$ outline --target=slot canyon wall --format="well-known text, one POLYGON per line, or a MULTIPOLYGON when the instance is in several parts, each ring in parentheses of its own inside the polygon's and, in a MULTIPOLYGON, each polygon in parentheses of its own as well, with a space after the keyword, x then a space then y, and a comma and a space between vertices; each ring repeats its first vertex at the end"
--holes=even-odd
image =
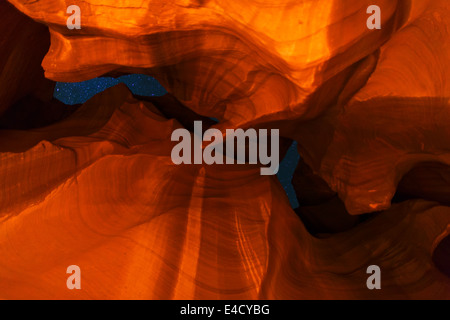
POLYGON ((450 299, 450 103, 450 2, 446 0, 326 0, 230 1, 208 0, 141 1, 87 0, 80 3, 82 29, 67 29, 67 0, 8 0, 0 4, 0 299, 450 299), (221 129, 252 128, 280 129, 284 153, 292 140, 296 140, 301 159, 292 179, 300 207, 292 209, 280 183, 272 176, 262 176, 256 165, 174 165, 171 159, 173 129, 188 127, 196 120, 203 120, 209 127, 221 129), (114 77, 135 72, 154 76, 169 93, 161 98, 145 98, 133 95, 123 83, 108 89, 81 105, 68 106, 53 98, 55 82, 79 82, 106 75, 114 77), (82 290, 67 290, 67 266, 78 265, 82 271, 82 290), (366 7, 375 4, 382 8, 381 30, 368 30, 366 7), (382 273, 382 290, 368 290, 366 268, 378 264, 382 273))

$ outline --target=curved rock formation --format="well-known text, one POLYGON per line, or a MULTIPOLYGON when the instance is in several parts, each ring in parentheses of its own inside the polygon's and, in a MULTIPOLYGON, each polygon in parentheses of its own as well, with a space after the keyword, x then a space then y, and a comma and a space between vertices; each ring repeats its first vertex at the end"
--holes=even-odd
POLYGON ((2 89, 0 92, 0 115, 12 105, 28 94, 35 92, 38 94, 43 91, 51 98, 53 93, 51 88, 49 93, 38 86, 45 82, 51 82, 44 78, 43 70, 40 65, 43 58, 47 52, 50 44, 49 33, 47 28, 19 12, 9 3, 4 1, 0 3, 0 27, 2 31, 0 34, 0 45, 2 49, 0 55, 0 85, 2 89))
MULTIPOLYGON (((189 299, 375 299, 379 298, 450 299, 450 280, 445 274, 448 241, 442 241, 450 233, 450 215, 447 198, 448 176, 449 154, 449 26, 450 4, 447 0, 375 1, 382 9, 382 30, 368 30, 366 9, 374 1, 299 1, 257 2, 227 1, 175 1, 163 4, 148 0, 137 6, 131 1, 86 0, 81 3, 82 29, 66 29, 66 0, 9 0, 17 9, 50 29, 51 47, 42 62, 46 77, 54 81, 80 81, 107 74, 139 72, 155 76, 171 95, 155 100, 133 97, 124 85, 116 86, 92 98, 72 114, 64 113, 38 128, 16 127, 0 131, 0 298, 189 299), (276 178, 259 175, 259 168, 251 165, 174 165, 170 159, 172 131, 198 118, 218 118, 217 128, 278 128, 283 137, 296 140, 303 160, 293 179, 301 206, 297 217, 276 178), (75 263, 83 269, 82 291, 66 289, 66 267, 75 263), (382 290, 368 290, 366 268, 373 264, 382 267, 382 290), (390 205, 395 193, 402 199, 419 198, 390 205), (421 170, 428 163, 433 163, 432 170, 421 170)), ((23 58, 0 53, 0 64, 14 68, 23 58)), ((33 84, 36 79, 19 70, 13 76, 33 84)), ((0 98, 13 101, 7 89, 1 85, 0 98)), ((38 52, 26 51, 34 62, 38 52)), ((38 36, 36 47, 47 48, 38 36)), ((13 36, 4 43, 14 48, 13 36)), ((30 33, 31 27, 25 26, 23 37, 30 33)))
POLYGON ((0 129, 27 129, 47 125, 62 119, 69 115, 76 107, 68 107, 53 98, 54 82, 45 78, 41 63, 50 46, 50 36, 48 28, 36 22, 17 10, 9 2, 3 1, 0 4, 0 44, 1 49, 0 56, 0 129))
MULTIPOLYGON (((450 165, 450 156, 448 147, 450 112, 449 102, 450 92, 448 77, 450 70, 449 30, 450 4, 446 1, 433 1, 417 18, 398 31, 380 50, 377 66, 369 78, 366 85, 357 92, 348 103, 343 103, 341 95, 336 106, 328 111, 321 119, 315 120, 295 133, 302 145, 305 161, 329 183, 332 189, 336 190, 344 201, 349 212, 355 214, 386 209, 390 206, 390 201, 395 193, 397 184, 406 173, 421 163, 434 162, 450 165), (312 132, 317 136, 314 140, 311 136, 312 132), (323 142, 318 144, 316 139, 323 142)), ((358 77, 357 70, 353 77, 358 77)))

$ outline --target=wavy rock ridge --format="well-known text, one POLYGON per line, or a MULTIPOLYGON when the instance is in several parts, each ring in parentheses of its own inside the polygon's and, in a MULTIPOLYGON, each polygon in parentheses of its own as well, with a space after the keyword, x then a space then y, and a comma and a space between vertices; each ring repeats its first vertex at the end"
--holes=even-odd
MULTIPOLYGON (((0 42, 7 50, 0 53, 0 111, 8 123, 20 100, 26 108, 39 102, 44 114, 52 114, 37 128, 14 126, 0 132, 0 298, 153 299, 377 299, 450 299, 450 280, 445 274, 445 251, 438 245, 450 232, 448 173, 449 157, 449 26, 450 4, 447 0, 375 1, 279 1, 275 3, 228 1, 176 1, 165 3, 147 0, 137 6, 131 1, 88 0, 81 3, 82 26, 81 30, 68 30, 65 0, 11 0, 1 5, 2 22, 23 21, 19 38, 5 32, 0 42), (217 117, 216 128, 278 128, 283 138, 297 140, 302 161, 293 179, 301 206, 296 215, 276 178, 259 176, 259 168, 251 165, 209 166, 175 166, 170 159, 172 130, 183 126, 187 117, 217 117), (124 85, 114 86, 68 113, 50 97, 53 81, 84 81, 98 76, 140 72, 156 77, 173 97, 152 102, 133 96, 124 85), (82 290, 66 289, 66 268, 73 263, 82 268, 82 290), (367 290, 366 267, 375 264, 382 269, 382 290, 367 290), (368 30, 366 8, 373 3, 382 8, 382 30, 368 30), (46 80, 39 64, 49 44, 44 25, 48 26, 52 42, 42 62, 46 80), (172 98, 190 111, 167 108, 172 98)), ((21 111, 14 121, 20 123, 21 111)))

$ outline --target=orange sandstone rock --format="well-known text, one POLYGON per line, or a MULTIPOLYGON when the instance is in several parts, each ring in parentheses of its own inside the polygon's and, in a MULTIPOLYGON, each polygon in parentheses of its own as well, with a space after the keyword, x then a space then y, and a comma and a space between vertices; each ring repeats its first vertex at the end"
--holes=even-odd
MULTIPOLYGON (((137 99, 123 86, 116 86, 92 98, 69 117, 45 127, 26 130, 0 130, 0 298, 155 299, 326 299, 427 298, 450 299, 450 281, 441 270, 447 265, 442 255, 450 227, 449 208, 433 201, 445 203, 446 190, 435 177, 449 165, 449 27, 450 4, 446 0, 376 1, 382 9, 382 30, 366 29, 366 8, 375 1, 281 1, 272 3, 231 1, 141 1, 139 6, 133 1, 88 0, 81 3, 82 30, 67 30, 65 0, 9 0, 17 9, 50 29, 51 46, 42 63, 47 78, 56 81, 80 81, 106 74, 144 72, 159 79, 171 95, 153 103, 137 99), (316 186, 299 198, 311 221, 319 221, 329 232, 312 235, 290 207, 286 195, 274 177, 260 176, 258 167, 247 165, 213 166, 175 166, 170 159, 171 132, 185 123, 170 118, 182 115, 219 118, 218 128, 277 127, 284 137, 297 140, 302 158, 310 170, 297 170, 298 190, 302 190, 305 179, 316 186), (66 289, 66 268, 74 263, 82 268, 82 291, 66 289), (382 291, 366 289, 366 268, 373 264, 382 267, 382 291), (390 206, 399 181, 399 194, 430 200, 411 200, 390 206), (165 112, 158 104, 177 105, 176 101, 192 110, 165 112), (422 163, 438 163, 433 174, 417 174, 422 163), (361 220, 347 215, 383 211, 358 225, 361 220), (411 176, 428 187, 404 188, 411 176), (437 196, 429 196, 435 190, 445 190, 437 196), (314 219, 313 215, 323 210, 326 214, 314 219), (333 216, 334 202, 340 204, 333 216)), ((11 107, 16 96, 26 95, 37 77, 26 78, 28 67, 13 74, 1 73, 0 101, 8 101, 0 112, 11 107), (18 81, 27 80, 26 92, 17 94, 18 81), (5 83, 12 78, 10 94, 5 83)), ((27 43, 8 35, 3 42, 25 54, 24 59, 11 54, 12 50, 0 52, 0 65, 15 68, 23 61, 40 60, 38 52, 26 51, 27 43)), ((36 48, 47 48, 36 34, 36 48)), ((27 27, 21 37, 32 33, 27 27)))

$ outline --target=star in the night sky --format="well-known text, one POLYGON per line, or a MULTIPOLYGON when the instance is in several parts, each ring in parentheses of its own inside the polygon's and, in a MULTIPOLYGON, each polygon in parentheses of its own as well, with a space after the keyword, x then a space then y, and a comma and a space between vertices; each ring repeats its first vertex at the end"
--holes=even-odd
POLYGON ((68 105, 81 104, 88 100, 96 94, 120 83, 125 83, 134 94, 144 96, 161 96, 167 93, 165 89, 161 86, 157 80, 150 76, 139 74, 130 74, 118 78, 102 77, 93 79, 82 82, 68 83, 57 82, 54 91, 54 97, 68 105))

